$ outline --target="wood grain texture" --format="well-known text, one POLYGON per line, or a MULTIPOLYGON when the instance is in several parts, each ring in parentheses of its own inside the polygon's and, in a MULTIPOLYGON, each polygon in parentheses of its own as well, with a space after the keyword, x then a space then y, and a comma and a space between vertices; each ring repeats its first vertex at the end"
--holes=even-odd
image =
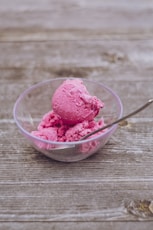
POLYGON ((153 173, 152 169, 153 161, 152 153, 153 145, 153 107, 151 106, 144 111, 125 122, 120 124, 116 132, 107 145, 93 156, 83 161, 72 163, 61 163, 52 160, 35 151, 19 132, 14 122, 12 113, 14 104, 18 96, 28 87, 38 82, 52 78, 65 77, 77 77, 95 80, 106 84, 119 94, 123 103, 125 114, 133 110, 153 96, 153 23, 153 0, 135 0, 131 3, 119 0, 114 2, 113 0, 103 1, 97 0, 93 1, 81 0, 40 0, 36 2, 31 0, 16 1, 0 0, 0 103, 1 107, 0 116, 0 229, 79 229, 137 229, 152 229, 153 215, 153 173))
POLYGON ((116 230, 120 230, 124 228, 125 230, 134 229, 144 230, 145 229, 152 229, 152 225, 151 221, 150 223, 143 222, 145 223, 139 222, 124 223, 108 222, 110 223, 104 222, 91 222, 83 223, 79 222, 75 224, 73 223, 75 222, 65 223, 66 222, 60 223, 51 222, 47 223, 46 222, 32 223, 22 223, 22 225, 19 223, 10 222, 6 223, 2 223, 1 225, 1 228, 5 230, 5 229, 10 230, 20 230, 22 227, 22 230, 27 230, 36 229, 40 230, 44 229, 49 230, 47 229, 60 230, 71 230, 72 228, 75 230, 81 229, 79 230, 94 229, 99 230, 103 229, 108 230, 112 229, 116 230))
POLYGON ((153 26, 151 22, 153 19, 153 3, 149 0, 146 1, 142 0, 134 0, 131 4, 125 1, 119 0, 114 2, 113 0, 105 1, 96 0, 94 2, 86 0, 64 0, 37 1, 36 5, 33 0, 28 1, 24 0, 25 1, 13 0, 10 4, 10 0, 1 0, 1 4, 0 15, 3 20, 0 21, 1 32, 0 41, 25 41, 56 40, 96 39, 108 39, 111 37, 115 39, 119 39, 127 37, 127 36, 132 39, 138 38, 137 39, 152 38, 152 34, 153 26))

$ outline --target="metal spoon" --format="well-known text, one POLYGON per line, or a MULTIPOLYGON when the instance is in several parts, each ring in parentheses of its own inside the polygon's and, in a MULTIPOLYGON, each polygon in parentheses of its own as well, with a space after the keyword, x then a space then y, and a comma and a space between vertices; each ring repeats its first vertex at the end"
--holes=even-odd
POLYGON ((125 116, 107 125, 103 126, 103 127, 96 130, 86 135, 79 140, 84 140, 96 133, 112 126, 115 124, 116 124, 136 114, 141 111, 147 107, 152 103, 153 103, 153 99, 149 99, 145 104, 136 110, 125 116))
MULTIPOLYGON (((58 161, 71 162, 78 161, 83 159, 90 155, 82 154, 78 154, 78 150, 77 145, 76 145, 72 143, 72 145, 67 145, 65 142, 65 145, 60 147, 60 148, 51 149, 50 151, 48 150, 43 150, 43 154, 58 161)), ((150 99, 149 101, 142 106, 133 112, 111 123, 96 130, 81 138, 80 140, 84 140, 91 136, 92 135, 112 126, 130 117, 144 109, 152 103, 153 103, 153 99, 150 99)), ((69 143, 71 143, 70 141, 69 143)))

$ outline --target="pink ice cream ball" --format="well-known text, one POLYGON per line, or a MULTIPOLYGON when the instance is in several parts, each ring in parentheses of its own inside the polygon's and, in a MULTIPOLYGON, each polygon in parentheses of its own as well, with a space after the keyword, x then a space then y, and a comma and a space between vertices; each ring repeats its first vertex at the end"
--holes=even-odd
MULTIPOLYGON (((94 121, 84 121, 81 123, 79 123, 71 127, 67 130, 65 134, 66 140, 67 141, 77 141, 79 140, 86 135, 104 126, 104 122, 102 118, 101 120, 97 121, 97 122, 93 120, 94 121)), ((101 131, 100 133, 104 132, 105 131, 101 131)))
POLYGON ((55 113, 62 117, 62 119, 64 123, 73 125, 85 121, 83 120, 89 121, 94 119, 104 105, 102 101, 100 100, 95 96, 91 96, 84 85, 83 86, 83 81, 79 79, 68 79, 63 82, 56 90, 52 98, 52 107, 55 113))

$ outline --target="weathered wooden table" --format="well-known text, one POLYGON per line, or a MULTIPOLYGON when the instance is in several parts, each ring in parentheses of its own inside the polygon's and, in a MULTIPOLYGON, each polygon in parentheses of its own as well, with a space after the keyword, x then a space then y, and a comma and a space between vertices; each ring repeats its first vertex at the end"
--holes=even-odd
POLYGON ((28 87, 38 82, 52 78, 64 76, 93 79, 106 84, 114 89, 120 96, 124 106, 124 115, 139 106, 153 96, 153 0, 147 0, 119 1, 81 0, 42 0, 36 1, 28 0, 0 0, 0 130, 0 229, 92 229, 148 229, 152 229, 153 223, 153 105, 149 108, 120 125, 117 131, 106 146, 93 156, 86 160, 75 163, 62 163, 51 160, 34 150, 24 139, 19 132, 14 122, 12 114, 13 106, 18 96, 28 87))

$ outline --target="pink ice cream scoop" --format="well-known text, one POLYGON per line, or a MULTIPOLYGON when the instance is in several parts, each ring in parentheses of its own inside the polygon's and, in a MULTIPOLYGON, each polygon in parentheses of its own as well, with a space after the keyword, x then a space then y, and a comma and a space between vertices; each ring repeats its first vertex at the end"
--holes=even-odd
MULTIPOLYGON (((52 98, 52 110, 45 114, 40 122, 36 131, 32 131, 32 135, 33 135, 46 140, 62 142, 76 141, 80 139, 87 134, 103 126, 104 122, 102 118, 98 121, 93 120, 99 112, 99 111, 105 104, 99 100, 96 96, 91 96, 87 90, 83 83, 80 79, 71 79, 69 80, 65 80, 56 90, 52 98)), ((40 146, 39 142, 35 144, 40 147, 48 149, 53 147, 45 143, 41 146, 40 146)))
POLYGON ((52 105, 53 111, 61 117, 64 122, 65 123, 71 125, 77 124, 86 120, 87 121, 93 120, 95 117, 99 112, 99 110, 105 105, 95 96, 91 96, 87 90, 83 83, 80 79, 69 79, 65 81, 57 88, 57 89, 54 94, 52 100, 52 105))

